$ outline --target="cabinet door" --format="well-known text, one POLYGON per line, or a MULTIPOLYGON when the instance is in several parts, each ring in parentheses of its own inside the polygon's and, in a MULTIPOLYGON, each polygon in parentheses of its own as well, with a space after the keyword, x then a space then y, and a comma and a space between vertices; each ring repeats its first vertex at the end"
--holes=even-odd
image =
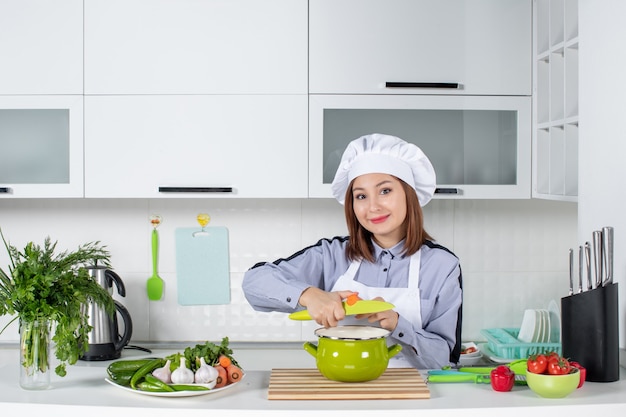
POLYGON ((87 96, 85 107, 85 183, 85 197, 121 198, 214 197, 307 197, 307 95, 273 96, 256 95, 252 96, 155 96, 87 96))
POLYGON ((532 29, 531 0, 310 0, 310 93, 412 94, 531 95, 532 29), (406 87, 386 87, 387 82, 416 83, 406 87))
POLYGON ((203 0, 85 0, 85 90, 87 94, 249 94, 279 94, 288 93, 305 94, 307 87, 307 0, 203 0))
POLYGON ((368 95, 319 95, 310 97, 310 141, 309 183, 310 197, 332 197, 330 186, 344 149, 350 141, 364 135, 378 133, 393 135, 418 145, 430 159, 436 171, 438 192, 435 198, 492 198, 496 199, 513 198, 530 198, 531 188, 531 97, 489 97, 404 95, 396 96, 368 95))
POLYGON ((0 198, 83 197, 83 96, 0 96, 0 198))
POLYGON ((0 4, 0 93, 5 94, 83 94, 83 39, 82 0, 2 0, 0 4))

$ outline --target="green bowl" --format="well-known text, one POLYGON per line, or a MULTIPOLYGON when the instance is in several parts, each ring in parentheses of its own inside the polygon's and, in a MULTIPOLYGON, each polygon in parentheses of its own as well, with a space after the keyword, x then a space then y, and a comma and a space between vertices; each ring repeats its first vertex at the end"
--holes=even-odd
POLYGON ((579 370, 575 368, 569 374, 561 375, 537 374, 529 372, 526 372, 526 377, 527 383, 531 390, 540 396, 546 398, 562 398, 566 397, 576 389, 580 381, 580 377, 579 370))

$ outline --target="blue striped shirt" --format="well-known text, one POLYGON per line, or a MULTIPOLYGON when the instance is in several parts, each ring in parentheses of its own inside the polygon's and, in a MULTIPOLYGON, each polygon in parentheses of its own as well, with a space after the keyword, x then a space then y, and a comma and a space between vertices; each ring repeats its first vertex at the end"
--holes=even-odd
MULTIPOLYGON (((447 249, 428 240, 422 247, 419 286, 422 325, 418 328, 400 315, 397 327, 390 336, 393 342, 402 344, 404 357, 417 369, 437 369, 456 361, 458 357, 462 296, 462 276, 458 258, 447 249)), ((315 244, 301 250, 287 258, 277 260, 271 263, 262 262, 255 265, 245 273, 242 287, 248 301, 256 311, 278 311, 290 313, 303 308, 297 304, 300 296, 307 287, 314 286, 330 292, 338 278, 345 273, 351 262, 344 256, 348 237, 337 237, 330 239, 322 239, 315 244)), ((403 241, 392 248, 384 249, 374 243, 375 263, 363 260, 354 280, 372 287, 407 287, 410 256, 402 255, 403 241)))

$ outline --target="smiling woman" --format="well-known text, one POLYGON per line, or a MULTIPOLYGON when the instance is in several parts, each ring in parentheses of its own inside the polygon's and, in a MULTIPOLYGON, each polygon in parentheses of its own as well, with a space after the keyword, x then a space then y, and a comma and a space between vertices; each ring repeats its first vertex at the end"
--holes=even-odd
POLYGON ((389 367, 438 368, 458 361, 460 357, 462 288, 461 270, 458 258, 446 248, 440 245, 425 231, 422 208, 431 200, 436 187, 436 176, 430 161, 420 148, 397 137, 381 134, 371 134, 353 140, 344 152, 332 185, 333 195, 344 207, 349 236, 323 239, 285 259, 255 264, 244 276, 243 289, 250 304, 258 311, 279 311, 291 313, 306 308, 314 321, 327 328, 343 324, 373 324, 389 330, 391 342, 402 345, 402 352, 390 359, 389 367), (388 301, 396 307, 391 310, 347 317, 342 302, 355 294, 365 300, 388 301))

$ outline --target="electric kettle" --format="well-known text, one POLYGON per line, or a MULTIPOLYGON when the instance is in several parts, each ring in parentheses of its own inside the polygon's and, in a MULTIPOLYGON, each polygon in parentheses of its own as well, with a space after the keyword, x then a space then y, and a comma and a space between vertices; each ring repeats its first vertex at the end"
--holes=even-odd
MULTIPOLYGON (((129 312, 122 304, 115 300, 116 315, 111 316, 101 307, 93 303, 89 303, 82 306, 83 310, 88 316, 88 322, 92 329, 88 335, 88 348, 80 359, 89 361, 93 361, 117 359, 121 356, 121 352, 128 343, 132 334, 132 321, 129 312), (118 315, 122 318, 123 326, 123 332, 120 336, 118 315)), ((86 267, 89 273, 100 286, 104 287, 112 296, 114 284, 120 296, 125 296, 125 287, 119 275, 106 267, 97 265, 86 267)))

